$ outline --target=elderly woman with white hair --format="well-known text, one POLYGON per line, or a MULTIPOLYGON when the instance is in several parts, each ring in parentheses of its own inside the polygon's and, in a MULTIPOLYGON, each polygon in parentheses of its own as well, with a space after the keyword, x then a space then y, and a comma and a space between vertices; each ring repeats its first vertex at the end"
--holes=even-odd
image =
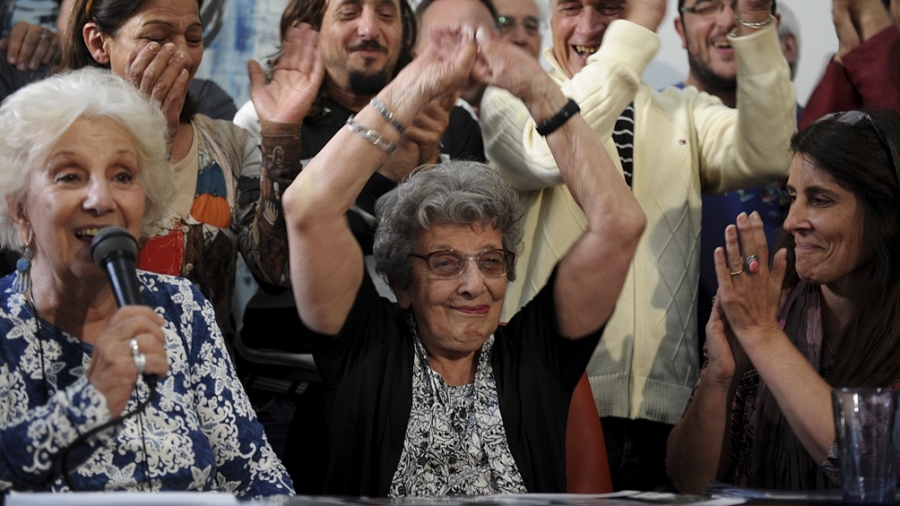
POLYGON ((173 192, 171 166, 167 160, 165 117, 134 88, 105 70, 85 69, 33 84, 5 100, 0 112, 0 191, 7 205, 0 207, 0 244, 23 251, 15 273, 0 280, 0 444, 5 458, 0 459, 0 490, 222 490, 249 497, 291 493, 291 482, 272 451, 233 370, 211 305, 187 280, 138 271, 143 305, 117 306, 110 284, 91 256, 92 239, 105 227, 118 226, 139 238, 164 211, 173 192))

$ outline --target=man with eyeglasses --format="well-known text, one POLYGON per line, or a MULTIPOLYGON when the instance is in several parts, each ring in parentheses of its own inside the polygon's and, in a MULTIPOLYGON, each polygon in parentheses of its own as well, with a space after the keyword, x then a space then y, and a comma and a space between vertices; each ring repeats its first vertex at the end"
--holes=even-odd
POLYGON ((540 58, 540 53, 542 38, 542 29, 544 25, 540 11, 534 0, 495 0, 494 3, 499 13, 498 23, 501 34, 504 40, 511 42, 525 49, 536 58, 540 58))
MULTIPOLYGON (((795 129, 795 93, 779 43, 769 0, 736 0, 734 14, 740 18, 734 35, 728 38, 737 62, 738 106, 736 110, 693 88, 655 91, 639 79, 660 45, 656 31, 666 12, 666 0, 550 0, 553 49, 546 53, 552 67, 550 73, 602 140, 646 213, 648 224, 615 311, 587 370, 604 429, 615 489, 655 490, 665 485, 665 442, 672 425, 680 419, 699 371, 696 305, 699 261, 697 244, 701 225, 701 192, 714 193, 755 186, 786 176, 790 162, 789 141, 795 129)), ((519 263, 530 267, 508 290, 503 317, 512 314, 535 294, 535 288, 543 285, 555 263, 587 225, 577 204, 563 185, 547 146, 529 115, 511 95, 489 88, 482 102, 482 125, 488 158, 501 175, 522 193, 527 207, 525 249, 519 263)), ((553 124, 570 110, 569 106, 538 124, 553 124)))

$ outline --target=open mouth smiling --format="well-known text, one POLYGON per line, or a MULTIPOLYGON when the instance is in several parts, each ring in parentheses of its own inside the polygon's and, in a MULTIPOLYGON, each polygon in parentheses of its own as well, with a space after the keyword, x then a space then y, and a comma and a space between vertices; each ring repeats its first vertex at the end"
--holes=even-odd
POLYGON ((572 47, 574 51, 584 58, 586 58, 595 53, 599 49, 600 45, 594 46, 573 45, 572 47))

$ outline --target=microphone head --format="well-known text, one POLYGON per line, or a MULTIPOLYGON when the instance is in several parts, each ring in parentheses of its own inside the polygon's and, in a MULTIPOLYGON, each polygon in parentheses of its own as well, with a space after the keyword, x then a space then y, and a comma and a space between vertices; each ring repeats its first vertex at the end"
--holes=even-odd
POLYGON ((138 248, 137 241, 128 231, 121 227, 113 226, 102 228, 92 241, 91 250, 92 259, 99 266, 103 268, 108 261, 114 256, 123 255, 130 258, 131 260, 136 261, 138 248))

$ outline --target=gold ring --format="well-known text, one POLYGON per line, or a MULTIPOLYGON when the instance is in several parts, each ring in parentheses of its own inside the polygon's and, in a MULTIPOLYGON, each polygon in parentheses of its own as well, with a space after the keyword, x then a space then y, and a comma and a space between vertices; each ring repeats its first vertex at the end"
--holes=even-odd
POLYGON ((740 271, 734 271, 730 272, 731 277, 732 276, 736 276, 742 274, 744 271, 743 267, 740 271))

